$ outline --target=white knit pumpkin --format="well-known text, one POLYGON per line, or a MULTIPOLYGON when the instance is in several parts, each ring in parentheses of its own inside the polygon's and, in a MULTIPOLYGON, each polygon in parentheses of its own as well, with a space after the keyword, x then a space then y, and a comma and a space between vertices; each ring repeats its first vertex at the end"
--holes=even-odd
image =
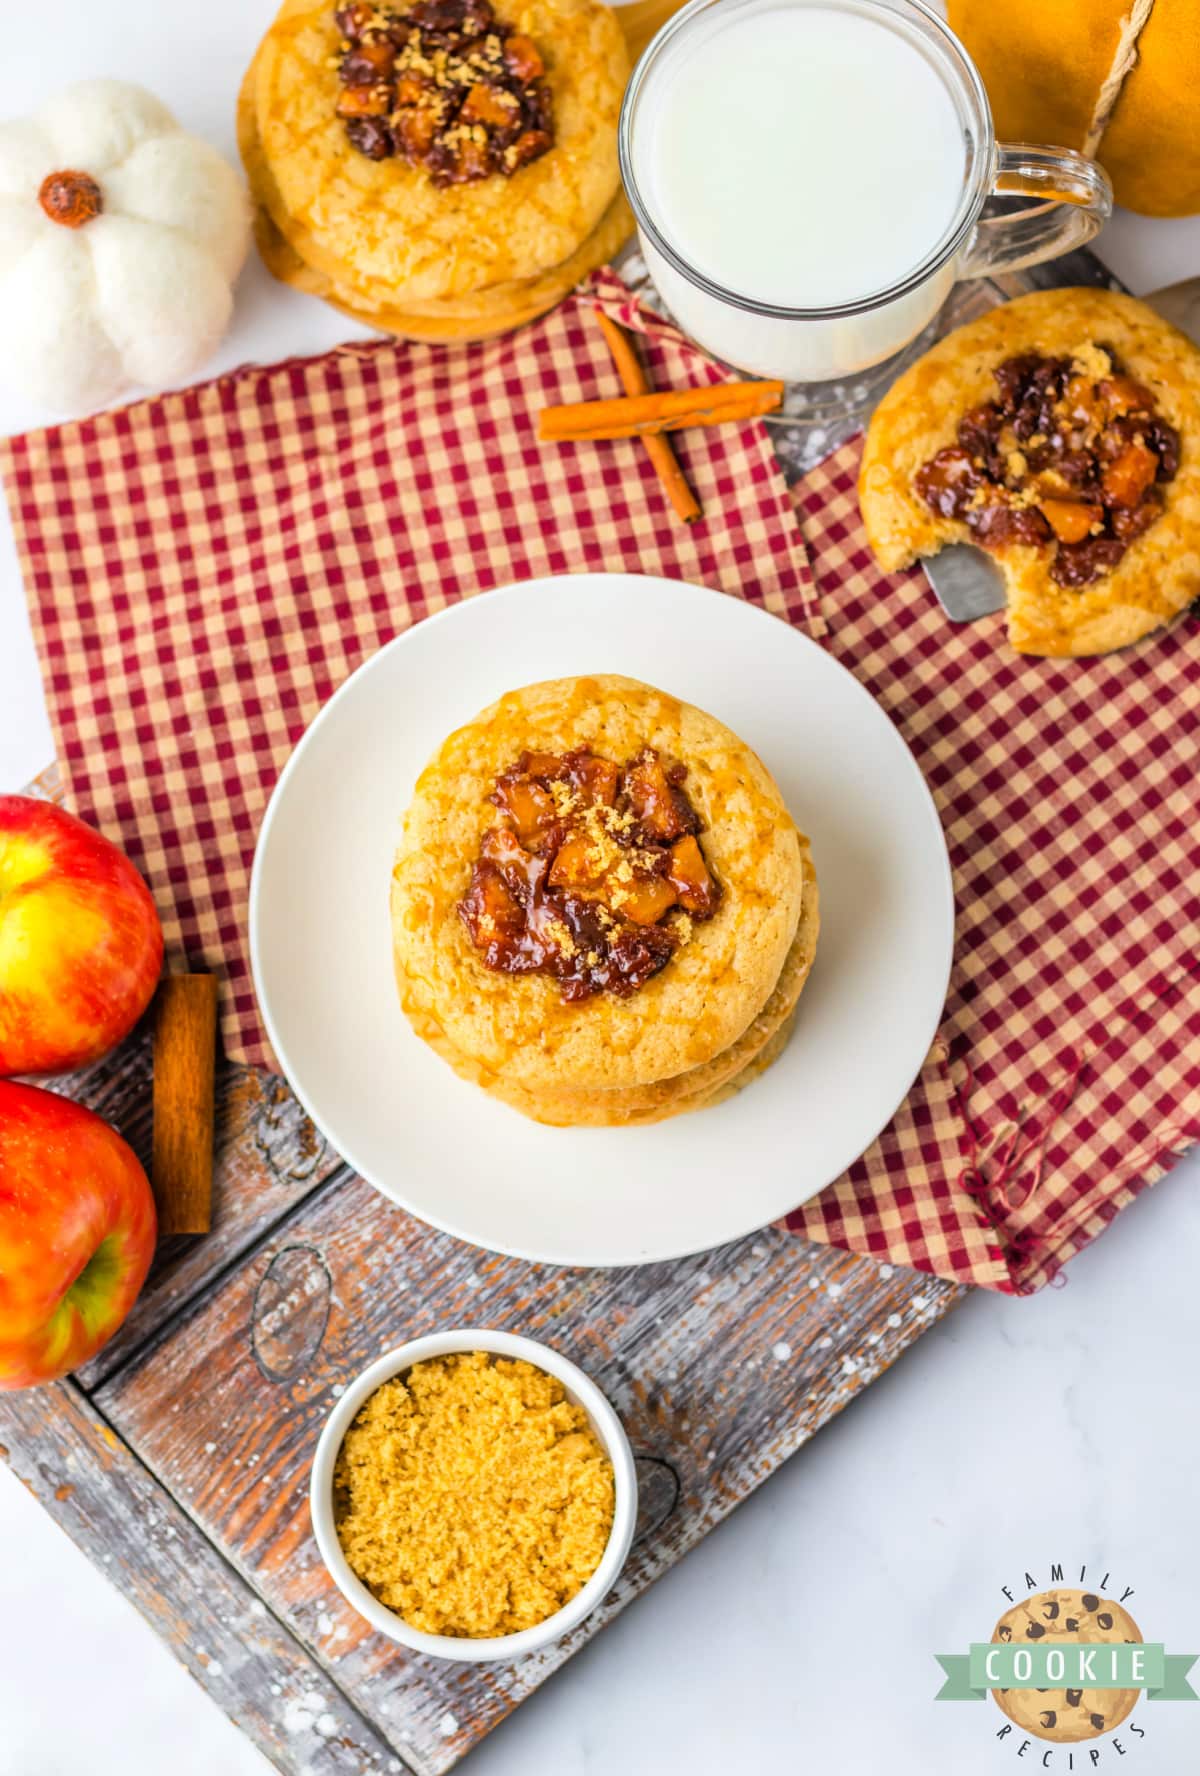
POLYGON ((32 118, 0 123, 0 378, 55 409, 75 411, 103 406, 131 384, 159 386, 188 377, 206 360, 222 337, 232 310, 232 284, 244 262, 249 236, 249 204, 241 178, 214 149, 183 131, 157 98, 139 87, 112 80, 91 80, 68 87, 32 118))

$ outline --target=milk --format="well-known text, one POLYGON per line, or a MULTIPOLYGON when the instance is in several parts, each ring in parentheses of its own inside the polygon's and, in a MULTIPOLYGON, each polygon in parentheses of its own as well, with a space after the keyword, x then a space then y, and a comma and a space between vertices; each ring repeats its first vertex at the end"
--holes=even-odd
POLYGON ((683 327, 720 356, 754 370, 800 380, 845 375, 890 356, 916 334, 945 298, 954 275, 952 257, 911 293, 850 316, 812 321, 757 314, 752 306, 813 310, 860 302, 904 281, 947 240, 962 209, 970 159, 961 114, 942 71, 883 5, 808 4, 803 0, 754 0, 700 9, 649 63, 630 122, 630 163, 641 206, 680 260, 735 301, 702 289, 678 271, 642 229, 643 245, 654 281, 683 327))

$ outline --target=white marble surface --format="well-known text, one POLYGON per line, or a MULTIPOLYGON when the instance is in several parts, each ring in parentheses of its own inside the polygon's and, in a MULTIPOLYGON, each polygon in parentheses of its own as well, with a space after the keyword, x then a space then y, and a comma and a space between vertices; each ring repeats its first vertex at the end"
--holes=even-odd
MULTIPOLYGON (((973 1296, 473 1756, 475 1776, 610 1776, 686 1769, 693 1776, 759 1768, 899 1776, 1068 1766, 1062 1751, 1043 1767, 1041 1747, 994 1737, 1002 1721, 992 1706, 933 1706, 940 1677, 932 1656, 984 1637, 1026 1570, 1046 1582, 1051 1561, 1113 1575, 1146 1635, 1176 1651, 1200 1647, 1200 1559, 1195 1532, 1200 1230, 1200 1156, 1192 1156, 1071 1267, 1066 1285, 1025 1302, 973 1296)), ((184 1673, 127 1604, 0 1467, 0 1776, 208 1776, 265 1776, 268 1767, 184 1673)), ((232 93, 274 0, 208 0, 204 7, 170 8, 153 0, 58 0, 51 29, 9 32, 0 64, 0 117, 19 113, 68 78, 114 72, 152 85, 190 126, 232 151, 232 93)), ((0 788, 19 788, 53 752, 9 537, 0 534, 0 788)), ((238 317, 219 364, 321 349, 351 331, 340 317, 271 283, 254 262, 239 287, 238 317)), ((1198 1766, 1200 1707, 1141 1704, 1133 1716, 1147 1736, 1098 1741, 1099 1767, 1077 1750, 1074 1767, 1177 1776, 1198 1766)), ((1200 222, 1150 223, 1119 215, 1102 240, 1104 256, 1136 290, 1200 272, 1200 222)), ((0 396, 2 432, 47 418, 0 396)), ((302 1776, 305 1744, 298 1739, 293 1776, 302 1776)))

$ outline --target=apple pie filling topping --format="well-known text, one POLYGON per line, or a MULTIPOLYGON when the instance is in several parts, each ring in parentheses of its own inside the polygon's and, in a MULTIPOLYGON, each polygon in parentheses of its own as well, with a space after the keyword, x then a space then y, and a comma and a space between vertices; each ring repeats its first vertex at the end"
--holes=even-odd
POLYGON ((425 167, 435 185, 444 186, 481 180, 495 173, 507 177, 547 152, 554 140, 552 99, 541 55, 532 40, 497 20, 489 0, 419 0, 404 11, 357 0, 336 10, 335 21, 343 39, 336 63, 340 85, 337 108, 352 146, 373 161, 398 155, 412 165, 425 167))
POLYGON ((1026 353, 1007 359, 993 371, 1000 396, 968 411, 959 422, 956 444, 941 450, 916 473, 916 490, 935 514, 964 522, 975 542, 994 551, 1019 543, 1054 551, 1049 577, 1062 587, 1079 588, 1109 572, 1164 509, 1162 486, 1178 473, 1180 435, 1158 412, 1154 392, 1126 373, 1110 347, 1088 344, 1072 358, 1026 353))
POLYGON ((710 919, 720 903, 721 889, 708 867, 698 838, 703 825, 685 790, 686 768, 647 747, 622 766, 582 748, 563 755, 529 751, 498 778, 490 799, 500 811, 500 821, 485 832, 466 894, 456 910, 487 967, 510 974, 541 973, 555 977, 566 1001, 580 1001, 604 990, 626 998, 664 967, 696 921, 710 919))

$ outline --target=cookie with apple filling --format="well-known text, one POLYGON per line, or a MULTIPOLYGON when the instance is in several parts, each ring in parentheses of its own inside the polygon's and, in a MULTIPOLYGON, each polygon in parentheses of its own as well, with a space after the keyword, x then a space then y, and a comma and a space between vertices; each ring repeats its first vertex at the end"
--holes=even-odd
POLYGON ((777 987, 800 923, 807 877, 801 839, 769 771, 749 748, 714 718, 658 689, 614 675, 594 675, 524 687, 504 697, 444 743, 417 784, 394 867, 391 900, 394 961, 402 1002, 417 1033, 482 1083, 500 1079, 533 1096, 651 1086, 703 1066, 729 1050, 758 1018, 777 987))
POLYGON ((972 541, 993 553, 1007 580, 1009 638, 1018 652, 1084 656, 1128 645, 1177 617, 1200 593, 1200 350, 1143 304, 1108 289, 1042 291, 1001 306, 941 340, 901 377, 879 406, 868 430, 858 490, 867 534, 882 567, 897 570, 951 542, 972 541))

